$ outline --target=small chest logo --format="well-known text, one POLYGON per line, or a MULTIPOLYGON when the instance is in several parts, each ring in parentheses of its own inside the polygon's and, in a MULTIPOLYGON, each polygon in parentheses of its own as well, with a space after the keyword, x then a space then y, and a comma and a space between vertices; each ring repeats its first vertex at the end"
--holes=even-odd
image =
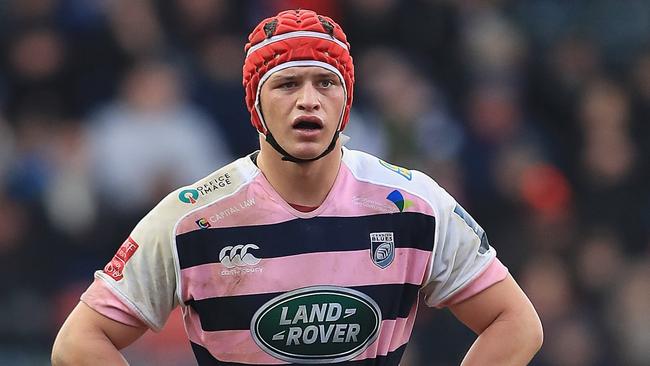
POLYGON ((385 198, 394 203, 401 213, 402 212, 407 209, 413 205, 413 201, 404 198, 403 194, 398 190, 394 190, 385 198))
POLYGON ((211 225, 209 221, 205 218, 200 218, 200 219, 195 221, 196 224, 202 229, 207 229, 211 227, 211 225))
POLYGON ((389 266, 393 262, 395 254, 394 233, 392 232, 374 232, 370 234, 371 250, 370 252, 373 263, 383 269, 389 266))
POLYGON ((219 260, 226 268, 230 268, 248 266, 253 266, 259 263, 260 259, 247 252, 252 249, 259 249, 258 245, 252 244, 247 244, 245 245, 227 246, 223 248, 220 252, 219 256, 219 260))

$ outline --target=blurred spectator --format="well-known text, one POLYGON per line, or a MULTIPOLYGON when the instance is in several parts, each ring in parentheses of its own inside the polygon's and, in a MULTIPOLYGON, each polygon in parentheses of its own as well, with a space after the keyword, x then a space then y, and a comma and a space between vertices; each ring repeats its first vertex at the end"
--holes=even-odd
POLYGON ((375 115, 361 110, 360 107, 350 113, 350 121, 346 127, 344 134, 350 137, 350 141, 344 144, 346 147, 367 152, 379 156, 387 156, 387 147, 389 140, 386 130, 380 124, 375 115))
POLYGON ((460 48, 460 21, 457 1, 414 0, 407 3, 398 1, 339 1, 343 12, 342 22, 350 40, 353 40, 355 57, 364 53, 369 48, 383 46, 401 50, 411 62, 435 78, 436 82, 449 94, 450 102, 456 103, 465 83, 460 48))
POLYGON ((482 80, 486 78, 498 78, 512 82, 517 81, 520 76, 522 63, 526 54, 526 46, 525 39, 515 27, 496 7, 496 2, 469 2, 461 2, 461 36, 463 40, 464 52, 464 59, 467 63, 469 76, 476 80, 482 80))
POLYGON ((532 59, 529 71, 530 86, 527 93, 527 103, 531 111, 540 119, 539 127, 554 145, 551 157, 572 179, 576 179, 575 172, 579 164, 575 148, 579 140, 579 126, 575 119, 575 108, 585 84, 600 73, 602 66, 599 50, 592 40, 583 36, 571 33, 562 36, 547 49, 539 50, 540 59, 532 59))
POLYGON ((598 333, 590 319, 587 319, 583 316, 574 315, 557 324, 549 324, 547 331, 557 335, 546 340, 544 349, 540 357, 542 360, 541 365, 583 366, 605 366, 610 364, 603 361, 604 353, 608 351, 606 347, 599 347, 603 344, 603 340, 599 338, 598 333))
POLYGON ((230 159, 231 155, 220 131, 196 108, 184 100, 179 75, 169 65, 153 62, 139 64, 127 74, 119 99, 102 109, 93 119, 89 130, 90 162, 96 184, 105 203, 120 211, 133 213, 149 207, 160 199, 163 194, 203 176, 230 159))
POLYGON ((598 305, 600 307, 604 306, 608 294, 613 291, 620 285, 619 280, 624 276, 626 262, 622 251, 624 247, 617 235, 615 230, 602 228, 595 228, 591 232, 587 233, 576 257, 576 273, 579 284, 591 303, 598 305))
POLYGON ((48 114, 48 118, 64 115, 72 111, 73 90, 71 88, 68 71, 66 67, 66 52, 59 32, 55 29, 45 26, 34 26, 14 32, 8 42, 8 51, 5 55, 7 71, 7 99, 5 104, 7 116, 12 125, 16 125, 16 120, 27 114, 41 113, 48 114))
POLYGON ((650 262, 646 257, 632 263, 624 274, 616 290, 612 295, 610 304, 609 323, 614 332, 614 338, 621 352, 620 359, 622 364, 633 366, 647 365, 650 358, 650 314, 648 310, 650 306, 650 287, 647 282, 650 277, 650 262))
POLYGON ((55 167, 55 172, 49 185, 44 199, 45 209, 50 221, 55 227, 71 236, 86 234, 93 228, 98 214, 98 205, 90 175, 89 147, 78 121, 70 121, 61 124, 54 132, 50 154, 50 158, 55 167))
POLYGON ((22 201, 8 192, 0 190, 0 289, 4 294, 0 302, 0 359, 3 363, 18 364, 29 364, 37 359, 46 360, 41 346, 51 342, 51 309, 48 305, 51 293, 56 287, 57 280, 53 274, 57 268, 56 252, 60 250, 60 243, 52 236, 44 216, 32 213, 32 206, 22 201), (38 349, 41 353, 35 354, 38 349))
POLYGON ((344 25, 349 38, 359 44, 357 47, 360 53, 364 51, 362 47, 371 45, 390 46, 399 43, 400 35, 393 26, 387 26, 387 24, 397 25, 395 21, 400 18, 395 16, 399 11, 400 6, 399 1, 393 0, 363 0, 357 1, 345 2, 343 8, 345 12, 344 19, 344 25))
POLYGON ((223 132, 227 140, 228 146, 235 155, 241 156, 258 149, 259 143, 255 131, 250 124, 250 115, 244 103, 244 91, 241 85, 241 69, 243 64, 244 56, 240 38, 233 35, 225 35, 214 33, 204 37, 202 42, 197 47, 195 72, 191 80, 191 95, 193 100, 215 120, 221 123, 223 132))
POLYGON ((582 156, 586 176, 597 186, 605 187, 618 185, 629 179, 633 171, 636 155, 635 148, 630 135, 630 124, 629 99, 625 92, 613 82, 606 80, 597 80, 588 86, 584 93, 579 116, 582 123, 584 145, 582 156))
POLYGON ((386 158, 404 165, 413 165, 428 168, 430 163, 438 161, 453 161, 458 155, 464 140, 463 132, 457 122, 450 116, 443 96, 403 56, 387 48, 374 48, 358 56, 362 76, 358 77, 365 82, 359 84, 359 89, 370 98, 368 105, 379 112, 381 126, 389 137, 386 158))
POLYGON ((576 305, 575 292, 570 280, 570 275, 566 266, 560 259, 547 255, 536 257, 525 265, 520 276, 522 287, 535 306, 539 314, 543 324, 548 325, 556 323, 565 318, 576 310, 576 305))
POLYGON ((497 213, 501 215, 509 215, 513 207, 507 207, 522 200, 517 195, 519 190, 515 188, 521 180, 521 174, 531 165, 545 160, 546 147, 534 125, 525 112, 521 103, 520 89, 510 83, 503 81, 478 82, 469 89, 465 107, 468 142, 465 146, 463 157, 465 173, 467 178, 468 196, 473 208, 478 211, 479 216, 484 213, 497 213))
POLYGON ((38 205, 47 188, 53 173, 52 165, 48 155, 50 133, 56 123, 56 119, 39 113, 21 115, 16 121, 17 125, 15 136, 14 154, 5 183, 5 189, 11 196, 26 203, 38 205))
POLYGON ((171 41, 177 47, 194 54, 200 50, 201 43, 211 36, 225 32, 231 32, 236 29, 237 10, 238 6, 236 2, 232 2, 221 0, 166 0, 158 2, 162 20, 171 41))
POLYGON ((107 6, 109 23, 113 34, 119 45, 125 52, 135 58, 160 56, 166 46, 160 23, 155 10, 154 3, 150 0, 132 1, 124 0, 110 1, 107 6))
POLYGON ((583 218, 591 223, 616 225, 618 231, 624 234, 624 243, 630 250, 637 251, 643 249, 643 231, 639 211, 634 209, 634 204, 642 195, 642 189, 639 180, 638 152, 631 135, 631 120, 629 96, 617 82, 605 79, 598 79, 590 83, 585 91, 579 107, 579 118, 583 141, 580 148, 581 168, 580 166, 581 179, 578 183, 580 194, 578 198, 583 218))

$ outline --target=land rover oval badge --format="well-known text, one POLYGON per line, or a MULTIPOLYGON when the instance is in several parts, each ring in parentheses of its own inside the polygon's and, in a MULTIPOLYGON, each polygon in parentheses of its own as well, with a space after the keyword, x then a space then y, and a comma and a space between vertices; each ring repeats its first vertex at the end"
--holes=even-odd
POLYGON ((266 352, 274 357, 284 361, 311 364, 328 364, 349 360, 359 355, 377 339, 382 318, 381 312, 376 302, 366 294, 348 288, 332 286, 314 286, 288 292, 274 298, 260 307, 253 316, 250 329, 254 341, 266 352))

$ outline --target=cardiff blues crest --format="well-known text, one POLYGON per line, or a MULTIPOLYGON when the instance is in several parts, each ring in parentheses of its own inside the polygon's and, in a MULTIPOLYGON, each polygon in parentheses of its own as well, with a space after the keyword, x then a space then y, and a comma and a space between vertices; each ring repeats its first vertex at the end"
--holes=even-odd
POLYGON ((383 269, 390 265, 394 261, 395 251, 394 236, 393 232, 374 232, 370 233, 371 249, 370 253, 374 264, 383 269))

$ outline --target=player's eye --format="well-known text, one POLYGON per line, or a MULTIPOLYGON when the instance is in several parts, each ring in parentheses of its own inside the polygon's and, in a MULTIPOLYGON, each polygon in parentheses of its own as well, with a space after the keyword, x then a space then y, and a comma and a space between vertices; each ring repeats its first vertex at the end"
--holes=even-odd
POLYGON ((278 85, 278 88, 283 89, 289 89, 293 88, 297 86, 297 83, 294 81, 287 81, 289 82, 285 82, 278 85))
POLYGON ((333 81, 334 80, 329 79, 326 79, 319 81, 318 85, 322 88, 328 88, 334 85, 335 85, 333 81))

